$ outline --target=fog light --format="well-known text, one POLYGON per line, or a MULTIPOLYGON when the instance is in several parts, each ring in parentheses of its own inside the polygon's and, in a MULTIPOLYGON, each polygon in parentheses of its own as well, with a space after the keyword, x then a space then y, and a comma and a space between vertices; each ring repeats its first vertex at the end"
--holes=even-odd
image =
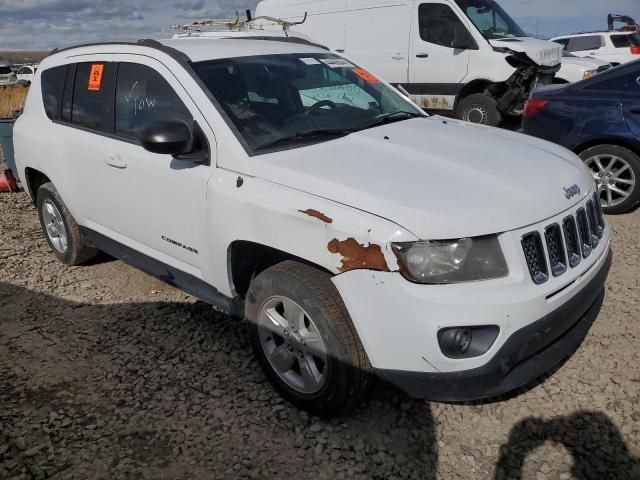
POLYGON ((442 329, 438 333, 438 339, 440 347, 444 355, 450 358, 458 359, 479 357, 484 354, 491 348, 498 336, 500 329, 496 326, 480 326, 478 327, 458 327, 442 329))

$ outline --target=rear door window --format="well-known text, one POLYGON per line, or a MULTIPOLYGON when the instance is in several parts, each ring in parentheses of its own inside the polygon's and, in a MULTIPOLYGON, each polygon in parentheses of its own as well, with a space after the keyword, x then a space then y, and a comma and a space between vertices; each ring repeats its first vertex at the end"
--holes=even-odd
POLYGON ((157 72, 151 68, 143 65, 131 63, 120 63, 118 70, 116 93, 116 113, 115 134, 137 142, 143 130, 154 123, 169 119, 177 119, 182 120, 190 126, 193 122, 193 118, 188 109, 167 81, 157 72))
POLYGON ((72 124, 89 129, 109 133, 113 132, 113 96, 115 77, 115 64, 107 62, 77 63, 74 87, 71 116, 72 124))
POLYGON ((602 36, 598 35, 594 35, 592 36, 588 36, 574 37, 570 39, 568 44, 567 49, 570 52, 578 51, 597 50, 604 46, 604 40, 602 36))
POLYGON ((62 101, 63 91, 67 67, 66 65, 48 69, 42 72, 41 83, 41 87, 44 107, 46 115, 53 120, 60 120, 60 106, 62 101))
POLYGON ((619 48, 636 47, 640 46, 640 34, 627 34, 623 35, 613 35, 610 37, 614 47, 619 48))

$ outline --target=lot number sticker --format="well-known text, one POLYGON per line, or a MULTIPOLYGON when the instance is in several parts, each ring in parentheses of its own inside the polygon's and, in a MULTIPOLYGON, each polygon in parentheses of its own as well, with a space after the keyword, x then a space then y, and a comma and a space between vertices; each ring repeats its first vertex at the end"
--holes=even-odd
POLYGON ((92 64, 90 73, 89 77, 88 88, 89 91, 99 91, 101 87, 102 73, 103 73, 104 65, 100 64, 92 64))
POLYGON ((365 81, 371 84, 376 84, 380 83, 378 79, 370 73, 365 70, 361 69, 355 69, 354 68, 353 73, 365 81))
POLYGON ((320 65, 320 62, 314 58, 300 58, 300 62, 301 61, 307 65, 320 65))
POLYGON ((323 58, 319 60, 331 68, 352 68, 355 66, 344 59, 340 58, 323 58))

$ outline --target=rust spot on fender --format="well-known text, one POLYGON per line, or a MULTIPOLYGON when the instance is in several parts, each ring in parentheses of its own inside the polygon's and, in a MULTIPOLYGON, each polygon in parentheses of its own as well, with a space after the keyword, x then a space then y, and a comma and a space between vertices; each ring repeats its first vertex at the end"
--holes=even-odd
POLYGON ((359 243, 353 238, 349 238, 343 241, 336 239, 331 240, 328 245, 328 250, 332 253, 342 255, 342 265, 339 271, 343 272, 360 269, 365 269, 388 272, 389 268, 380 246, 376 244, 369 244, 367 247, 359 243))
POLYGON ((304 211, 303 210, 299 210, 299 212, 310 216, 318 219, 328 224, 331 224, 334 220, 323 213, 318 211, 314 209, 308 209, 304 211))

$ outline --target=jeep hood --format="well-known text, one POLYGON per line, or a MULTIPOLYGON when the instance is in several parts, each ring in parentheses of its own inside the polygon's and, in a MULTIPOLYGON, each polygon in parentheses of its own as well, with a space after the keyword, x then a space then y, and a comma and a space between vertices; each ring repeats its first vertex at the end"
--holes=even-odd
MULTIPOLYGON (((499 233, 516 229, 544 220, 570 208, 592 191, 593 179, 589 171, 575 155, 559 146, 520 134, 439 117, 403 121, 367 130, 314 145, 252 157, 253 174, 257 177, 359 209, 389 220, 403 227, 421 239, 448 239, 499 233), (567 200, 564 187, 580 186, 581 194, 567 200)), ((303 205, 291 205, 296 210, 307 207, 303 205)))
POLYGON ((541 66, 546 67, 554 67, 561 63, 562 56, 562 46, 556 43, 529 37, 520 37, 516 38, 493 39, 488 41, 494 48, 505 48, 517 52, 526 54, 532 61, 541 66))

